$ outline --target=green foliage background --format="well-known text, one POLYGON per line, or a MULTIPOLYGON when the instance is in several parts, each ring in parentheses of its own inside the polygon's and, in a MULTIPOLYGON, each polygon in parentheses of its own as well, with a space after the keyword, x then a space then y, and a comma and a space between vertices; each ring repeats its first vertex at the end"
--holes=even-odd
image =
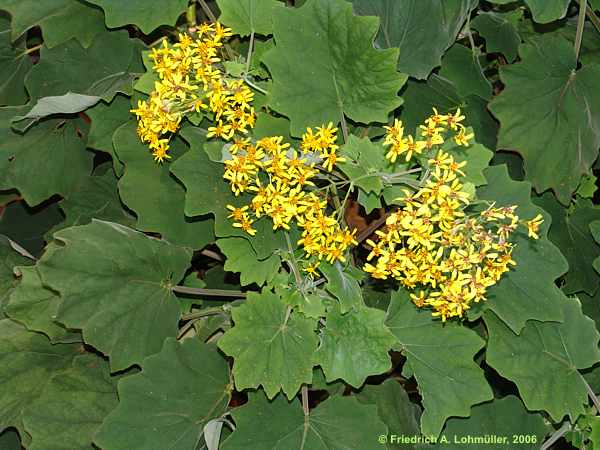
POLYGON ((450 444, 405 443, 402 448, 481 448, 481 444, 456 445, 451 436, 482 435, 528 436, 512 448, 567 447, 600 448, 600 404, 594 395, 600 392, 600 213, 598 188, 600 133, 600 0, 563 0, 291 0, 0 0, 0 450, 65 450, 214 450, 369 449, 398 448, 390 436, 449 436, 450 444), (384 125, 396 116, 412 129, 436 107, 442 112, 461 107, 479 142, 455 158, 468 161, 468 179, 479 198, 519 207, 521 217, 545 216, 539 242, 518 235, 514 258, 518 264, 464 320, 442 324, 411 304, 405 290, 373 283, 352 265, 323 265, 318 287, 293 278, 286 263, 301 256, 263 222, 254 238, 231 226, 225 204, 241 204, 222 179, 222 144, 206 143, 206 123, 187 122, 172 143, 172 162, 157 166, 135 133, 135 119, 128 111, 154 87, 146 51, 196 24, 216 18, 234 30, 229 71, 244 71, 251 40, 254 52, 247 74, 267 95, 256 92, 258 123, 253 135, 280 134, 293 141, 309 126, 346 121, 350 133, 340 151, 350 161, 338 167, 353 183, 362 215, 393 204, 398 193, 379 176, 384 160, 376 144, 384 125))

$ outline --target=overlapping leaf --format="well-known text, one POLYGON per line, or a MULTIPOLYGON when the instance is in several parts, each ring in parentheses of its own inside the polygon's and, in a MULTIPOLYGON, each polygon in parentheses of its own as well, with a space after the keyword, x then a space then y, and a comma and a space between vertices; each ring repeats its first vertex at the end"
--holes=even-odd
POLYGON ((6 18, 0 17, 0 105, 17 105, 25 103, 28 97, 23 84, 25 77, 33 65, 31 58, 24 54, 25 46, 21 41, 12 46, 10 22, 6 18))
POLYGON ((233 409, 231 413, 236 423, 236 430, 222 445, 222 450, 274 450, 285 449, 344 450, 359 442, 361 450, 380 450, 382 445, 377 442, 377 436, 386 433, 386 427, 377 416, 377 408, 373 405, 362 404, 352 397, 334 396, 321 403, 305 418, 300 403, 296 400, 289 402, 281 395, 270 401, 261 393, 251 393, 247 405, 233 409))
POLYGON ((33 441, 28 447, 29 450, 64 450, 68 448, 74 450, 92 450, 93 437, 104 419, 118 404, 116 384, 116 378, 110 376, 107 363, 98 356, 90 354, 76 357, 73 361, 73 366, 52 377, 41 394, 24 412, 24 424, 33 441))
POLYGON ((328 382, 340 379, 357 388, 361 386, 368 376, 383 373, 391 368, 391 361, 388 353, 396 342, 395 338, 384 324, 385 313, 379 309, 363 307, 344 314, 341 313, 339 308, 331 308, 326 315, 326 325, 322 333, 320 346, 315 356, 315 363, 321 366, 328 382))
POLYGON ((521 39, 517 31, 518 23, 523 14, 521 10, 516 10, 505 13, 491 11, 480 14, 472 21, 471 26, 485 39, 487 52, 492 53, 496 52, 501 53, 506 57, 509 62, 513 62, 516 58, 521 39))
MULTIPOLYGON (((116 154, 124 166, 124 172, 118 183, 119 193, 122 200, 137 216, 136 229, 143 231, 160 233, 162 237, 174 243, 200 249, 213 240, 213 221, 204 217, 188 217, 184 211, 185 190, 169 172, 170 164, 157 165, 153 160, 147 146, 140 141, 136 133, 134 123, 127 123, 119 128, 114 135, 113 141, 116 154)), ((175 139, 172 143, 172 156, 175 161, 185 153, 186 147, 181 141, 175 139)))
POLYGON ((574 51, 569 42, 556 36, 539 36, 522 45, 519 50, 522 62, 503 66, 500 71, 501 79, 506 86, 502 93, 491 102, 490 109, 501 123, 498 147, 518 151, 524 158, 526 175, 539 193, 551 187, 563 205, 568 203, 572 193, 579 184, 582 174, 589 173, 591 166, 597 157, 600 143, 600 65, 590 64, 578 69, 574 51))
MULTIPOLYGON (((539 23, 548 23, 564 17, 567 11, 569 0, 525 0, 525 2, 529 7, 535 21, 539 23)), ((491 0, 492 3, 501 4, 513 3, 513 0, 491 0)))
POLYGON ((270 281, 276 276, 282 260, 276 255, 272 255, 264 260, 259 260, 251 245, 247 239, 236 237, 218 239, 217 244, 226 257, 224 268, 228 271, 240 273, 241 281, 241 285, 244 286, 255 283, 260 286, 270 281))
POLYGON ((424 410, 421 420, 421 432, 426 435, 432 434, 438 436, 446 419, 452 416, 465 417, 470 416, 470 406, 492 399, 492 391, 485 378, 483 372, 473 360, 474 356, 484 345, 484 341, 473 331, 456 323, 448 323, 444 325, 438 320, 434 319, 429 311, 417 310, 405 291, 392 292, 392 299, 387 314, 386 324, 396 337, 401 349, 404 353, 418 383, 419 390, 423 399, 424 410))
POLYGON ((209 420, 221 416, 225 410, 229 401, 229 383, 227 362, 213 347, 202 343, 196 339, 187 339, 180 343, 173 339, 167 339, 160 353, 146 358, 142 364, 142 372, 120 380, 118 386, 119 406, 107 416, 95 437, 95 443, 104 450, 121 450, 125 448, 132 450, 188 450, 196 448, 204 426, 209 420))
POLYGON ((281 390, 291 399, 298 391, 303 383, 309 384, 312 378, 313 356, 317 346, 317 338, 315 332, 316 322, 297 313, 290 314, 291 307, 285 304, 278 295, 272 293, 265 289, 260 293, 250 293, 243 304, 233 309, 232 314, 234 325, 218 342, 219 348, 234 359, 233 372, 236 386, 238 390, 262 386, 271 399, 281 390))
POLYGON ((364 305, 361 288, 355 276, 350 273, 351 268, 345 268, 341 263, 337 262, 332 265, 324 263, 318 267, 327 280, 326 289, 338 299, 340 303, 340 309, 343 314, 355 308, 359 308, 364 305))
POLYGON ((106 25, 110 28, 116 28, 131 24, 138 26, 143 33, 148 34, 161 25, 167 25, 174 26, 179 16, 186 10, 187 0, 166 0, 161 2, 160 6, 160 10, 153 8, 144 0, 128 0, 126 3, 119 0, 89 0, 90 3, 100 6, 104 11, 106 18, 106 25))
POLYGON ((511 237, 516 245, 511 257, 518 264, 505 274, 497 284, 489 288, 484 306, 494 311, 514 332, 519 333, 526 321, 532 319, 542 321, 563 321, 562 304, 565 296, 555 284, 555 280, 566 272, 568 268, 567 262, 558 248, 548 240, 547 236, 550 219, 548 214, 532 203, 530 197, 531 183, 511 181, 505 166, 493 166, 484 171, 488 184, 479 188, 477 194, 479 198, 494 202, 498 205, 505 206, 518 205, 516 213, 523 220, 533 219, 539 212, 544 218, 544 222, 539 233, 540 239, 536 240, 527 237, 527 232, 522 225, 511 237))
POLYGON ((600 334, 596 329, 593 320, 582 314, 580 301, 565 298, 562 304, 565 323, 529 321, 519 336, 515 334, 492 313, 486 312, 484 316, 489 335, 486 357, 487 363, 495 369, 499 374, 515 383, 528 410, 542 410, 548 412, 554 421, 560 422, 566 414, 574 421, 583 412, 588 399, 585 384, 579 370, 587 368, 600 361, 600 352, 598 345, 600 334))
POLYGON ((381 27, 376 39, 377 45, 381 48, 399 47, 398 70, 420 79, 425 79, 434 68, 440 65, 440 58, 444 53, 454 42, 462 26, 473 6, 473 0, 448 0, 441 2, 434 0, 353 0, 354 10, 361 15, 374 15, 381 18, 381 27))
POLYGON ((54 237, 65 245, 43 257, 37 265, 44 284, 57 291, 62 299, 56 319, 70 328, 82 329, 85 342, 109 356, 112 370, 121 370, 141 361, 145 357, 159 351, 165 338, 176 335, 180 313, 179 306, 169 287, 180 280, 188 266, 191 256, 189 250, 149 237, 119 224, 94 220, 91 224, 64 229, 56 233, 54 237))
POLYGON ((402 100, 396 95, 407 78, 397 72, 395 66, 397 50, 375 50, 372 43, 380 21, 372 17, 354 17, 351 5, 343 0, 310 0, 299 9, 281 8, 274 10, 273 23, 276 46, 263 57, 263 61, 268 67, 273 79, 270 104, 274 109, 290 118, 292 135, 299 136, 309 126, 317 126, 331 121, 337 124, 345 115, 357 122, 386 122, 388 113, 400 105, 402 100))
POLYGON ((217 4, 222 12, 218 20, 225 25, 232 28, 235 33, 241 36, 246 36, 252 33, 267 35, 272 34, 273 30, 272 15, 273 8, 282 7, 284 6, 275 0, 218 0, 217 4))

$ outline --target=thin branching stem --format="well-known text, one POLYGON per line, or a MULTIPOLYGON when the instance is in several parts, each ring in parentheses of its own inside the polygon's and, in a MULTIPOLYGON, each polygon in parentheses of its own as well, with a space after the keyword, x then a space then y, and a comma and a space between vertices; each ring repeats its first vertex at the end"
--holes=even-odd
POLYGON ((196 288, 178 285, 171 287, 172 291, 184 294, 195 295, 211 296, 226 297, 239 297, 244 298, 248 295, 245 292, 232 290, 213 289, 201 288, 196 288))
POLYGON ((579 5, 579 12, 577 26, 575 41, 574 46, 576 56, 576 60, 579 60, 580 53, 583 34, 585 26, 585 21, 587 6, 587 0, 580 0, 579 5))

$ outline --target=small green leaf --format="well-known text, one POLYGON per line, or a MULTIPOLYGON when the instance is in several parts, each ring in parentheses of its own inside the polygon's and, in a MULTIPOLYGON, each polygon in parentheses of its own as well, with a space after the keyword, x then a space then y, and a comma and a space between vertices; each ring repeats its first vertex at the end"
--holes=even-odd
POLYGON ((114 409, 118 403, 116 388, 116 379, 110 376, 107 363, 98 356, 90 354, 76 357, 73 362, 73 367, 67 369, 51 378, 40 397, 24 411, 24 424, 33 441, 28 447, 29 450, 93 450, 92 441, 95 433, 108 413, 114 409))
POLYGON ((82 329, 85 342, 109 356, 112 370, 123 370, 136 363, 140 363, 143 358, 159 351, 165 338, 176 334, 180 312, 178 303, 169 286, 181 279, 190 262, 191 254, 189 250, 147 236, 118 224, 94 220, 91 224, 63 229, 53 236, 65 245, 45 255, 37 265, 44 284, 60 293, 62 300, 56 319, 70 328, 82 329))
POLYGON ((399 47, 398 70, 420 79, 425 79, 434 68, 440 65, 440 58, 455 41, 457 36, 473 7, 473 0, 446 0, 442 2, 435 0, 353 0, 354 10, 361 15, 374 15, 380 17, 382 25, 376 39, 376 43, 381 48, 399 47))
POLYGON ((521 40, 517 30, 518 23, 521 19, 523 15, 522 10, 518 9, 507 13, 493 12, 483 12, 473 19, 471 23, 472 28, 478 31, 481 36, 485 39, 487 53, 502 53, 507 59, 510 64, 516 59, 518 50, 521 40))
POLYGON ((565 298, 562 304, 565 323, 528 321, 520 335, 516 335, 493 314, 486 311, 484 318, 489 334, 486 356, 487 363, 502 376, 512 381, 517 385, 521 397, 529 410, 545 410, 555 422, 560 422, 566 414, 573 420, 585 412, 584 406, 588 401, 586 388, 582 376, 578 370, 590 367, 600 360, 600 352, 598 345, 600 334, 595 327, 594 321, 582 314, 580 301, 565 298))
POLYGON ((533 219, 539 212, 545 220, 538 233, 540 237, 537 241, 527 237, 527 233, 522 225, 511 237, 516 246, 511 257, 518 264, 505 273, 497 284, 488 288, 487 299, 481 307, 492 309, 515 333, 519 333, 529 319, 544 321, 562 321, 562 303, 565 297, 554 281, 568 270, 568 264, 560 250, 546 238, 550 220, 547 213, 530 201, 531 185, 527 182, 518 182, 511 180, 505 166, 494 166, 483 170, 488 183, 477 190, 478 198, 494 202, 498 205, 506 206, 517 205, 516 214, 523 220, 533 219))
POLYGON ((281 389, 290 400, 298 391, 303 383, 310 384, 312 376, 313 356, 317 346, 317 338, 315 332, 316 322, 297 313, 290 314, 288 307, 280 297, 264 289, 261 293, 250 292, 244 303, 232 310, 234 326, 223 335, 218 342, 219 348, 234 359, 233 372, 237 390, 256 388, 262 385, 267 395, 272 399, 281 389))
POLYGON ((42 334, 27 331, 24 327, 9 319, 2 319, 0 323, 0 380, 0 430, 10 427, 15 427, 24 437, 23 411, 40 397, 52 376, 69 368, 74 357, 79 353, 80 344, 62 344, 52 345, 48 339, 42 334))
POLYGON ((241 285, 244 286, 254 283, 261 286, 266 282, 270 282, 276 274, 281 264, 280 256, 272 255, 264 260, 259 260, 251 245, 247 239, 236 237, 231 237, 217 240, 217 244, 226 257, 224 269, 233 272, 239 272, 241 275, 241 285))
POLYGON ((597 184, 598 178, 593 175, 584 175, 578 188, 576 192, 576 195, 583 198, 587 198, 592 199, 594 196, 598 188, 597 184))
POLYGON ((19 41, 13 47, 11 36, 10 22, 6 19, 0 16, 0 61, 2 61, 0 68, 0 105, 17 105, 25 103, 28 98, 27 93, 24 87, 24 80, 27 74, 33 65, 31 58, 24 54, 25 48, 24 41, 19 41))
POLYGON ((551 187, 562 204, 568 204, 572 194, 579 184, 582 175, 590 172, 592 164, 597 159, 600 141, 600 66, 595 64, 587 65, 578 70, 574 50, 569 42, 559 37, 542 35, 520 46, 519 51, 521 62, 500 67, 500 77, 506 87, 490 104, 490 110, 501 121, 498 148, 514 150, 523 156, 527 179, 531 180, 535 188, 540 193, 551 187))
POLYGON ((249 394, 249 402, 241 407, 232 409, 231 413, 236 423, 236 430, 222 445, 222 450, 278 450, 282 449, 343 450, 358 448, 362 450, 382 450, 377 440, 378 435, 386 434, 386 427, 377 416, 377 408, 373 405, 360 404, 354 397, 333 396, 322 402, 305 418, 300 403, 296 400, 289 402, 281 395, 270 401, 261 392, 249 394))
POLYGON ((100 6, 104 10, 106 18, 106 25, 110 28, 117 28, 131 24, 138 26, 144 34, 149 34, 161 25, 165 25, 174 26, 178 18, 186 9, 189 0, 162 0, 160 6, 160 10, 150 7, 146 0, 129 0, 125 3, 120 0, 89 0, 90 3, 100 6))
POLYGON ((188 450, 196 448, 204 426, 210 420, 220 416, 225 412, 229 399, 227 362, 213 347, 202 343, 196 339, 186 339, 181 343, 173 339, 167 339, 160 353, 146 358, 142 364, 142 372, 120 380, 118 386, 119 406, 107 416, 93 441, 104 450, 166 450, 188 450))
POLYGON ((349 180, 356 186, 360 187, 367 193, 372 193, 379 195, 383 187, 380 172, 389 172, 388 163, 384 156, 386 152, 382 146, 371 142, 369 138, 359 138, 353 135, 350 135, 347 143, 341 149, 339 154, 348 161, 338 163, 336 166, 347 175, 349 180))
POLYGON ((44 333, 54 343, 60 343, 81 342, 81 337, 79 333, 71 332, 54 320, 60 301, 59 294, 43 286, 36 267, 19 267, 15 269, 21 275, 21 280, 9 297, 5 310, 6 314, 12 319, 23 324, 30 330, 44 333))
POLYGON ((310 0, 300 8, 277 8, 274 12, 273 21, 276 46, 263 57, 263 62, 269 67, 273 80, 270 104, 274 109, 290 118, 292 135, 299 136, 310 126, 318 126, 331 121, 336 125, 345 114, 354 121, 366 123, 374 122, 386 122, 388 113, 398 107, 402 103, 397 93, 407 79, 396 71, 395 65, 397 50, 377 50, 373 48, 373 39, 377 31, 379 19, 371 17, 357 17, 353 15, 351 5, 343 0, 310 0))
POLYGON ((378 309, 365 307, 353 310, 345 314, 341 314, 339 308, 334 307, 329 310, 326 317, 326 327, 322 330, 321 343, 314 360, 316 364, 321 366, 328 382, 341 379, 356 388, 360 387, 368 376, 384 373, 391 368, 391 361, 388 353, 396 342, 395 338, 384 324, 385 312, 378 309))
POLYGON ((418 383, 419 391, 423 399, 424 412, 421 418, 421 430, 423 434, 438 436, 446 419, 452 416, 465 417, 470 416, 470 406, 493 399, 493 395, 481 369, 472 359, 484 345, 484 341, 472 330, 453 322, 444 324, 432 317, 430 312, 417 309, 405 291, 394 291, 387 315, 386 324, 398 340, 400 347, 404 353, 418 383))
POLYGON ((221 12, 219 19, 220 22, 229 27, 237 34, 243 37, 254 33, 264 35, 268 35, 272 34, 273 30, 272 12, 274 8, 283 7, 281 3, 275 0, 217 0, 217 4, 221 12))
MULTIPOLYGON (((184 209, 185 190, 169 172, 170 164, 158 164, 154 162, 147 146, 141 142, 136 132, 136 125, 132 122, 128 122, 115 131, 113 140, 116 155, 124 165, 124 172, 118 183, 119 193, 122 200, 137 216, 136 229, 147 232, 158 232, 165 239, 176 244, 199 249, 213 241, 213 221, 204 217, 194 218, 186 216, 184 209)), ((181 140, 173 139, 171 143, 171 155, 175 161, 187 150, 181 140)))
POLYGON ((339 300, 341 312, 346 313, 352 309, 364 306, 361 288, 356 278, 348 273, 342 264, 337 261, 334 265, 323 263, 318 267, 327 280, 326 290, 335 296, 339 300))
POLYGON ((56 114, 73 114, 84 110, 94 105, 99 102, 101 97, 84 95, 69 92, 60 96, 52 96, 40 98, 29 112, 23 116, 17 116, 12 120, 19 121, 26 119, 38 119, 56 114))
MULTIPOLYGON (((529 7, 535 21, 539 23, 547 23, 555 21, 564 17, 567 12, 569 0, 525 0, 525 2, 529 7)), ((514 0, 489 0, 493 3, 500 4, 505 4, 514 2, 514 0)))

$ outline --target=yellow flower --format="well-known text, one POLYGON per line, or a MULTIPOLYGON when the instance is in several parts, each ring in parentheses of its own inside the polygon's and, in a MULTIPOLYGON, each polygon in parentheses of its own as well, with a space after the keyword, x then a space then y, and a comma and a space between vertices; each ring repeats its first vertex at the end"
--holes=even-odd
POLYGON ((527 222, 528 232, 528 236, 533 238, 537 240, 539 237, 538 232, 540 227, 543 222, 543 217, 541 214, 537 214, 534 218, 528 221, 527 222))

